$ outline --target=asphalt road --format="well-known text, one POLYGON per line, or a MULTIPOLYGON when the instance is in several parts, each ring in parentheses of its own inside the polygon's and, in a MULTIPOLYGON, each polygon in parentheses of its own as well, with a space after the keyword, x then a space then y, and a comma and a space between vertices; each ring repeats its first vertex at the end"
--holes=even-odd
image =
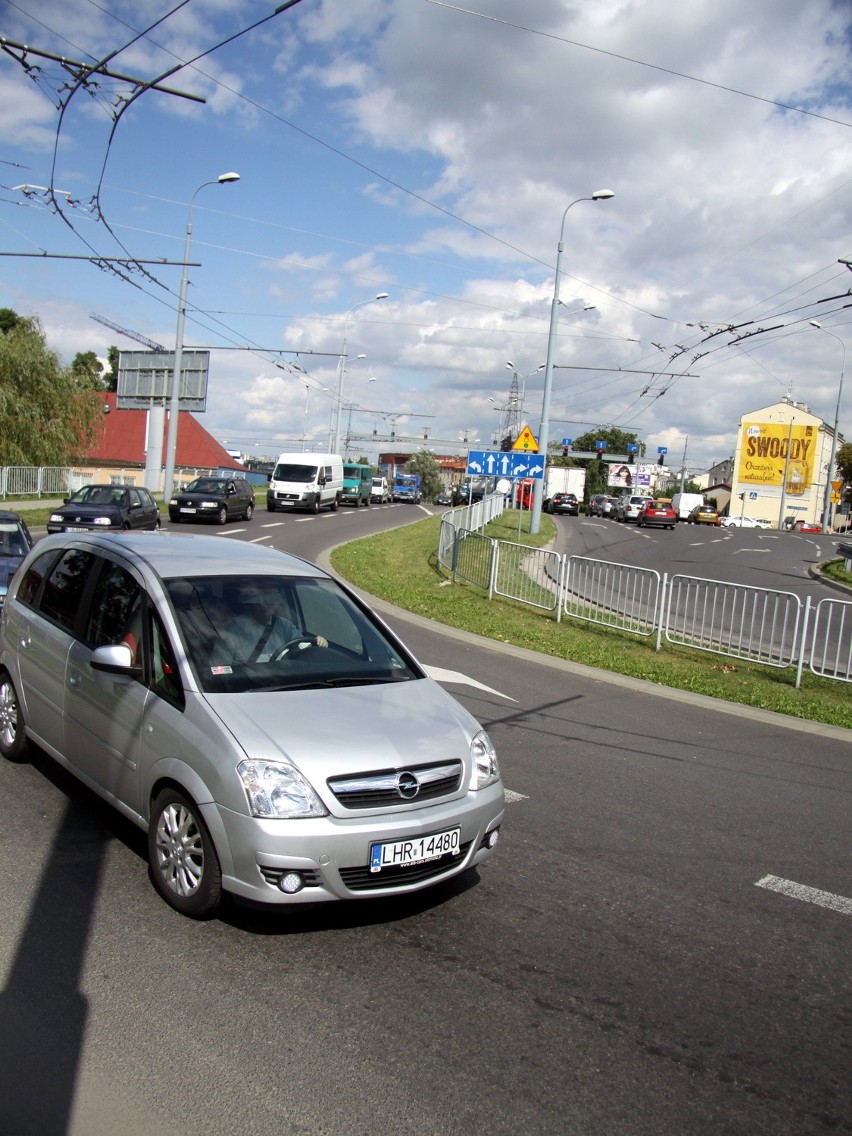
MULTIPOLYGON (((477 640, 382 608, 416 653, 490 730, 500 755, 510 802, 499 855, 475 876, 394 904, 367 902, 285 917, 235 907, 220 921, 200 924, 181 918, 160 901, 146 879, 143 837, 42 758, 24 767, 0 763, 0 898, 5 916, 0 928, 0 1132, 5 1136, 177 1131, 190 1135, 452 1136, 472 1133, 801 1134, 852 1131, 850 961, 852 910, 850 860, 851 733, 739 710, 477 640)), ((222 529, 223 539, 263 539, 315 560, 333 543, 416 516, 409 506, 304 518, 256 516, 250 527, 222 529)))

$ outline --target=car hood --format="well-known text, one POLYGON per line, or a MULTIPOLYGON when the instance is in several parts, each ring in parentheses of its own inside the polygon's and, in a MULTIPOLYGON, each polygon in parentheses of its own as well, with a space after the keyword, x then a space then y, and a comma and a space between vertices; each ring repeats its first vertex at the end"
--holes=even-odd
POLYGON ((455 759, 463 760, 466 773, 470 766, 470 742, 480 728, 475 719, 432 679, 428 678, 360 687, 203 695, 206 701, 249 757, 259 760, 290 759, 319 788, 325 777, 361 771, 408 767, 422 763, 455 759))
POLYGON ((66 504, 52 511, 65 519, 73 519, 86 520, 100 516, 114 516, 120 514, 122 508, 113 504, 100 505, 82 504, 66 504))
POLYGON ((226 498, 227 494, 223 491, 221 492, 180 492, 174 495, 179 503, 194 504, 207 500, 222 501, 226 498))

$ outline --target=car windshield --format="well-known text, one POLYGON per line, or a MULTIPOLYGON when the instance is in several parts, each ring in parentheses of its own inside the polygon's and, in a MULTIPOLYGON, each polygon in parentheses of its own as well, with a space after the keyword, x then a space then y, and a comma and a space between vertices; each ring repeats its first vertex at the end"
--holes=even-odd
POLYGON ((69 504, 80 504, 102 506, 121 506, 125 500, 125 490, 120 487, 101 485, 90 485, 77 490, 69 499, 69 504))
POLYGON ((191 482, 184 491, 192 493, 220 494, 225 493, 226 483, 223 479, 207 478, 198 478, 191 482))
POLYGON ((291 464, 280 463, 276 467, 272 476, 272 480, 287 482, 313 482, 317 475, 317 465, 291 463, 291 464))
POLYGON ((207 576, 166 580, 166 587, 180 626, 188 656, 205 693, 281 690, 397 682, 423 677, 413 660, 333 581, 308 577, 230 576, 207 576))
POLYGON ((0 526, 0 558, 13 557, 20 558, 27 554, 29 545, 19 525, 12 521, 1 521, 0 526))

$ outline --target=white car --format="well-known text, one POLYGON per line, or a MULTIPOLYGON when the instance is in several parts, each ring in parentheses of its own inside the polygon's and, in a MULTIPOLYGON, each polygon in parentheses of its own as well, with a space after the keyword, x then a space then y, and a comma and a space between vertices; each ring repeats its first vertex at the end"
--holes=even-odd
POLYGON ((770 521, 763 519, 758 519, 744 516, 734 515, 722 518, 721 523, 724 527, 757 528, 765 529, 771 527, 770 521))

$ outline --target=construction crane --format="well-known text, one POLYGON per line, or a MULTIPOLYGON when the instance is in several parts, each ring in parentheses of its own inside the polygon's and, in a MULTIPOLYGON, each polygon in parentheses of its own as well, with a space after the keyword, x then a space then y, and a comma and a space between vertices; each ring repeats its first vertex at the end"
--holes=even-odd
POLYGON ((124 328, 104 317, 92 312, 89 317, 117 332, 146 346, 151 350, 162 353, 169 350, 156 342, 133 330, 124 328))

